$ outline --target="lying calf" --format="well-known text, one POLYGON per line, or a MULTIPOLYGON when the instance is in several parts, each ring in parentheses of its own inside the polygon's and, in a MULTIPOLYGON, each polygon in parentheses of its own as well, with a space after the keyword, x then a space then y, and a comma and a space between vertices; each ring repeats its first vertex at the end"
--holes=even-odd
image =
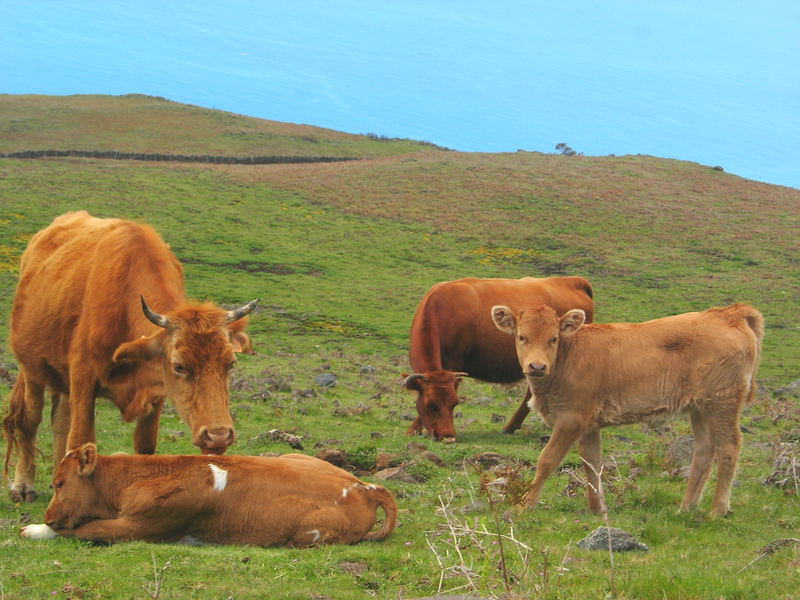
POLYGON ((527 308, 515 314, 507 306, 494 306, 491 313, 496 326, 515 337, 518 358, 536 406, 553 433, 539 456, 535 478, 525 501, 529 508, 537 503, 545 480, 557 468, 573 443, 578 440, 590 485, 588 492, 590 509, 601 509, 598 493, 598 473, 601 467, 600 427, 640 422, 654 417, 688 413, 694 434, 694 457, 682 509, 697 505, 714 460, 717 465, 717 484, 710 511, 715 515, 724 515, 729 511, 731 486, 741 447, 739 416, 743 403, 754 395, 755 378, 765 326, 760 312, 747 304, 738 304, 638 323, 586 324, 584 311, 573 309, 559 318, 553 309, 543 305, 527 308))
POLYGON ((391 493, 381 486, 366 484, 347 472, 319 459, 296 454, 273 457, 184 455, 98 455, 95 444, 87 443, 63 457, 53 479, 54 495, 45 514, 45 524, 29 525, 22 529, 21 536, 32 539, 47 539, 60 535, 105 542, 140 540, 155 542, 178 541, 187 536, 209 543, 304 547, 331 543, 354 543, 364 540, 383 540, 396 526, 397 506, 391 493), (380 529, 373 531, 378 506, 384 511, 385 519, 380 529))

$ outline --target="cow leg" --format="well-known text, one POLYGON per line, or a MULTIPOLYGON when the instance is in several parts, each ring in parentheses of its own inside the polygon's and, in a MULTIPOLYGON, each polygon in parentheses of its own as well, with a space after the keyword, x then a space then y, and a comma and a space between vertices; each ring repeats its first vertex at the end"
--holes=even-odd
POLYGON ((532 508, 537 504, 545 481, 561 463, 572 444, 583 434, 583 429, 578 418, 573 418, 568 415, 563 415, 555 424, 552 435, 540 454, 537 463, 536 475, 530 489, 525 496, 523 502, 524 508, 532 508))
POLYGON ((53 434, 53 471, 55 471, 66 453, 66 446, 70 423, 70 414, 69 399, 54 391, 51 396, 51 426, 53 434))
POLYGON ((95 427, 94 423, 95 417, 95 399, 94 394, 96 381, 93 373, 82 365, 89 361, 84 361, 81 356, 71 362, 70 369, 70 426, 67 441, 67 449, 74 449, 87 442, 96 442, 95 427))
POLYGON ((157 446, 160 415, 163 407, 163 399, 152 402, 152 411, 147 415, 137 420, 137 423, 134 434, 134 451, 138 454, 154 454, 157 446))
POLYGON ((597 513, 601 511, 602 507, 602 503, 599 494, 601 482, 600 477, 600 471, 602 467, 602 443, 599 429, 593 429, 583 435, 579 444, 581 456, 588 483, 587 491, 588 503, 590 510, 597 513))
POLYGON ((353 523, 342 507, 324 507, 309 513, 301 519, 293 537, 289 540, 288 545, 296 547, 305 547, 325 544, 350 543, 360 541, 370 528, 371 522, 365 529, 353 523))
POLYGON ((740 451, 742 436, 739 426, 738 420, 739 406, 734 407, 723 407, 715 414, 709 418, 709 425, 714 446, 717 469, 717 482, 711 506, 711 514, 715 516, 726 516, 730 509, 730 493, 740 451))
POLYGON ((175 527, 169 520, 153 518, 149 519, 145 518, 120 517, 115 519, 101 519, 90 521, 73 530, 58 531, 58 534, 98 542, 111 543, 119 541, 129 541, 140 540, 157 542, 166 540, 175 527))
POLYGON ((530 412, 531 411, 530 404, 529 404, 532 397, 532 393, 529 387, 526 386, 526 390, 524 398, 522 402, 514 414, 505 425, 502 430, 503 433, 512 434, 520 428, 523 422, 530 412))
MULTIPOLYGON (((11 407, 11 414, 6 418, 14 421, 11 425, 19 457, 16 465, 14 479, 9 493, 13 502, 32 502, 35 498, 35 484, 36 466, 35 462, 36 438, 38 427, 41 422, 44 402, 44 386, 25 377, 24 372, 19 377, 12 392, 11 407)), ((7 432, 10 424, 6 424, 7 432)))
POLYGON ((690 413, 690 418, 693 434, 693 456, 690 475, 685 495, 679 510, 686 510, 694 507, 698 504, 709 475, 714 454, 714 448, 707 418, 694 408, 690 413))

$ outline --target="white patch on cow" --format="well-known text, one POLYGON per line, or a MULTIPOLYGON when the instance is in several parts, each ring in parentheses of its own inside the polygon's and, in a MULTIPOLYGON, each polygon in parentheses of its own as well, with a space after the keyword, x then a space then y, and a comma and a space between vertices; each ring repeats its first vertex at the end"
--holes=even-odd
POLYGON ((309 535, 313 535, 314 537, 311 543, 315 543, 320 539, 321 535, 321 534, 319 530, 315 529, 316 530, 311 530, 307 532, 309 535))
POLYGON ((536 398, 535 395, 531 389, 531 396, 527 404, 530 411, 532 411, 536 410, 535 403, 536 398))
POLYGON ((208 467, 209 466, 214 476, 213 489, 217 491, 222 491, 226 488, 228 472, 213 464, 214 463, 209 463, 208 467))
POLYGON ((344 488, 342 491, 342 499, 346 499, 350 488, 344 488))
POLYGON ((20 535, 21 537, 33 540, 46 540, 55 538, 56 534, 54 530, 46 524, 31 524, 22 528, 20 535))

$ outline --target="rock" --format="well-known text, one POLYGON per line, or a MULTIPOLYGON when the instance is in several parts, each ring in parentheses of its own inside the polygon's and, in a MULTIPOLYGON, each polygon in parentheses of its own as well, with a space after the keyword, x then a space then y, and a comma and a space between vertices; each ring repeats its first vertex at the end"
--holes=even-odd
POLYGON ((406 444, 406 449, 410 452, 416 454, 427 451, 427 447, 423 444, 418 442, 413 442, 413 441, 406 444))
POLYGON ((406 470, 401 467, 391 467, 378 471, 373 475, 373 479, 380 481, 390 480, 391 481, 398 481, 404 483, 418 483, 418 481, 411 476, 406 470))
POLYGON ((377 470, 385 469, 398 464, 399 460, 399 455, 392 453, 383 452, 376 455, 375 466, 377 470))
POLYGON ((337 383, 338 379, 334 374, 327 372, 319 374, 315 377, 315 384, 321 387, 334 387, 337 383))
POLYGON ((493 467, 503 462, 515 461, 514 459, 492 452, 484 452, 465 460, 474 463, 483 467, 493 467))
POLYGON ((367 571, 369 567, 368 563, 358 562, 344 561, 339 564, 339 568, 343 571, 347 573, 355 576, 360 575, 367 571))
POLYGON ((362 366, 359 372, 360 375, 372 375, 376 374, 377 371, 373 366, 369 365, 365 365, 363 366, 362 366))
POLYGON ((423 459, 431 462, 439 466, 444 466, 444 461, 436 454, 430 451, 426 450, 419 453, 417 457, 417 460, 423 459))
POLYGON ((341 468, 346 467, 348 458, 346 452, 342 450, 333 448, 326 448, 321 450, 316 454, 316 458, 323 460, 341 468))
POLYGON ((384 435, 382 433, 378 432, 371 432, 370 434, 370 438, 373 439, 383 439, 384 437, 384 435))
POLYGON ((609 547, 609 532, 611 541, 611 550, 615 552, 636 551, 641 551, 645 552, 649 551, 648 546, 640 542, 630 534, 618 528, 612 528, 600 527, 578 542, 578 547, 589 550, 608 551, 609 547))
POLYGON ((285 431, 274 429, 263 434, 259 434, 257 438, 264 436, 268 439, 276 441, 281 441, 286 443, 292 448, 301 450, 303 449, 302 440, 303 438, 285 431))
POLYGON ((782 387, 775 390, 775 394, 779 396, 800 396, 800 379, 799 379, 792 382, 787 385, 782 387))
POLYGON ((693 436, 682 436, 675 439, 670 446, 666 455, 666 460, 669 465, 675 467, 680 467, 690 465, 692 461, 693 451, 693 436))
POLYGON ((773 473, 763 480, 762 484, 788 489, 794 489, 800 478, 800 461, 797 457, 798 451, 797 444, 791 443, 781 443, 780 451, 773 464, 773 473))
POLYGON ((507 420, 505 415, 498 414, 494 412, 491 416, 491 422, 494 423, 502 423, 506 421, 507 420))

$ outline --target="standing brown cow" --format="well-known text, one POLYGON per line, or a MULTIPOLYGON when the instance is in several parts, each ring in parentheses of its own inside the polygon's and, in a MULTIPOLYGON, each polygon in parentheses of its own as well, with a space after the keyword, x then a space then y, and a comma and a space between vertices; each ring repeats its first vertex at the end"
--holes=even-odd
MULTIPOLYGON (((412 434, 427 430, 433 438, 449 442, 456 441, 452 410, 460 402, 457 392, 460 377, 466 376, 493 383, 513 383, 523 378, 512 341, 496 329, 489 313, 492 305, 501 304, 517 307, 533 304, 547 304, 561 314, 573 308, 583 309, 590 323, 593 316, 593 292, 591 284, 581 277, 563 277, 535 278, 529 277, 521 279, 484 279, 470 278, 438 283, 427 292, 418 306, 411 326, 409 360, 414 373, 405 379, 403 386, 417 392, 417 416, 407 433, 412 434)), ((525 399, 502 431, 512 433, 518 429, 530 411, 528 404, 530 396, 526 391, 525 399)))
POLYGON ((191 428, 194 443, 206 453, 222 453, 235 439, 229 407, 228 377, 235 360, 234 353, 249 345, 244 318, 255 306, 255 301, 229 312, 209 303, 191 303, 185 298, 183 272, 179 261, 151 227, 118 219, 98 219, 83 211, 62 215, 33 237, 21 259, 20 274, 12 311, 11 344, 21 371, 11 395, 9 413, 3 422, 8 445, 4 469, 15 446, 20 451, 10 495, 17 501, 35 498, 35 435, 42 417, 45 387, 53 392, 54 463, 58 464, 67 449, 95 441, 94 410, 97 395, 111 397, 126 421, 137 420, 133 446, 137 453, 154 453, 157 442, 158 423, 165 396, 172 400, 182 420, 191 428))
POLYGON ((578 441, 590 485, 588 489, 589 507, 596 512, 602 507, 597 493, 601 463, 600 427, 641 422, 650 418, 688 413, 694 434, 694 453, 689 481, 681 509, 691 508, 698 503, 714 460, 717 464, 717 483, 710 513, 724 516, 730 508, 730 491, 741 445, 739 414, 745 401, 754 397, 755 379, 765 327, 761 313, 746 303, 643 322, 584 325, 585 316, 582 310, 571 310, 559 318, 551 307, 539 305, 515 311, 506 306, 494 306, 490 314, 499 330, 514 336, 517 354, 534 398, 535 405, 553 431, 538 460, 535 478, 525 500, 528 508, 537 504, 544 482, 559 465, 573 443, 578 441))

